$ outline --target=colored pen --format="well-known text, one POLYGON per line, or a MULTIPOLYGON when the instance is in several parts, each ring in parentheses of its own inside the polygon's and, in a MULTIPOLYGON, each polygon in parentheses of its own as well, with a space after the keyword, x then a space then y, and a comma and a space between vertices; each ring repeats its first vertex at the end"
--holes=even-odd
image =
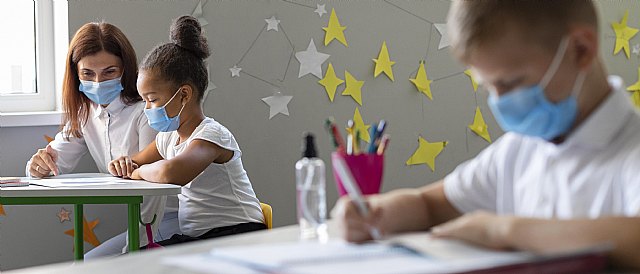
POLYGON ((349 155, 353 155, 355 143, 354 145, 354 133, 355 135, 354 128, 354 124, 353 120, 348 120, 347 123, 347 133, 348 131, 347 140, 347 154, 349 155))
POLYGON ((351 133, 348 133, 347 136, 347 147, 346 151, 347 155, 352 155, 353 153, 353 137, 351 133))
POLYGON ((376 146, 372 152, 372 153, 377 150, 378 146, 380 145, 380 141, 383 134, 386 128, 386 126, 387 124, 385 120, 380 120, 380 123, 379 121, 378 126, 376 132, 377 133, 376 135, 375 144, 376 146))
POLYGON ((326 120, 325 125, 325 126, 329 132, 332 137, 334 145, 337 149, 339 151, 344 151, 345 147, 344 141, 342 139, 335 123, 335 121, 332 116, 326 120))
POLYGON ((353 153, 354 155, 358 155, 360 152, 360 131, 357 129, 355 129, 354 142, 354 146, 353 153))
POLYGON ((373 153, 375 150, 376 145, 375 144, 377 132, 377 125, 378 124, 374 123, 370 126, 370 139, 366 152, 369 153, 373 153))
POLYGON ((331 137, 332 142, 335 148, 338 149, 339 147, 339 146, 336 139, 331 127, 331 122, 329 117, 325 122, 325 128, 328 132, 331 137))
MULTIPOLYGON (((355 203, 361 215, 365 217, 369 215, 369 209, 365 202, 360 189, 356 186, 355 181, 343 158, 341 157, 336 157, 336 170, 341 179, 343 185, 347 192, 349 196, 355 203)), ((379 230, 374 226, 369 227, 370 233, 373 239, 377 240, 381 239, 381 234, 379 230)))
POLYGON ((383 155, 389 142, 389 136, 388 134, 384 134, 382 137, 381 141, 380 139, 380 144, 378 147, 377 151, 377 155, 383 155))

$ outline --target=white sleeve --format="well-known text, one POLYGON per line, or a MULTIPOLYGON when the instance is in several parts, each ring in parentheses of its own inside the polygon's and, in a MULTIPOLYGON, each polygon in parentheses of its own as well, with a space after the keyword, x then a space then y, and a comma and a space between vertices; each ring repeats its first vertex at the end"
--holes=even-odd
POLYGON ((486 148, 474 158, 467 161, 461 164, 451 173, 444 178, 444 187, 445 195, 450 203, 458 210, 463 213, 467 213, 477 210, 484 210, 492 212, 497 212, 497 201, 498 197, 497 192, 498 179, 497 173, 499 168, 496 163, 505 161, 497 160, 498 157, 505 157, 505 155, 500 155, 501 146, 504 142, 503 137, 486 148))
MULTIPOLYGON (((56 162, 60 174, 64 174, 72 172, 75 168, 80 160, 88 151, 84 138, 80 138, 69 136, 68 140, 64 138, 63 134, 66 130, 66 126, 61 132, 57 133, 53 141, 49 142, 52 148, 57 151, 58 157, 56 162)), ((30 160, 26 166, 26 172, 27 176, 30 176, 29 170, 30 160)))
POLYGON ((207 124, 193 139, 199 139, 207 141, 215 144, 234 153, 232 158, 229 162, 237 159, 241 157, 241 152, 239 146, 236 141, 235 138, 229 130, 223 126, 219 124, 207 124))
POLYGON ((640 147, 633 149, 633 151, 623 164, 620 179, 622 181, 624 200, 624 210, 626 216, 640 216, 640 178, 637 171, 640 160, 640 147))

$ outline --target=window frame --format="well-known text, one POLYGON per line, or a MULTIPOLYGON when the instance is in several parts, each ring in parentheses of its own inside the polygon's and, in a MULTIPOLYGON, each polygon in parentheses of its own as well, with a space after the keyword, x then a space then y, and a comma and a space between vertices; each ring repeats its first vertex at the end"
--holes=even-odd
POLYGON ((11 117, 21 116, 23 121, 25 115, 41 112, 46 112, 59 115, 61 80, 64 74, 66 54, 68 43, 68 5, 67 0, 33 0, 35 5, 35 28, 36 82, 37 94, 12 94, 0 95, 0 121, 4 121, 5 127, 11 117))

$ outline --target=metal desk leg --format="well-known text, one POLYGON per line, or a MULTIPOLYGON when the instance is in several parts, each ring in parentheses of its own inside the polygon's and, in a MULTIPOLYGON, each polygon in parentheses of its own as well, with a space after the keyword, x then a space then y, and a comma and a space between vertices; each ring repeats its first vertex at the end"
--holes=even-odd
POLYGON ((139 233, 140 211, 140 203, 133 202, 128 204, 128 226, 129 248, 129 252, 135 252, 139 250, 139 233))
POLYGON ((84 252, 83 247, 84 243, 83 226, 84 221, 83 214, 83 204, 74 204, 74 256, 75 260, 84 260, 84 252))

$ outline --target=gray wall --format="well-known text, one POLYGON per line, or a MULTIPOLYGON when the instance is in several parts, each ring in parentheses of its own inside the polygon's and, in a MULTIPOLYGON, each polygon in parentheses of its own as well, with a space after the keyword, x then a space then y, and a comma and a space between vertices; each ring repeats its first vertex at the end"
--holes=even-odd
MULTIPOLYGON (((321 18, 314 12, 316 1, 301 1, 297 4, 285 1, 204 1, 204 18, 210 23, 205 28, 214 54, 210 59, 212 82, 217 86, 204 103, 206 113, 228 127, 235 135, 243 151, 243 161, 259 198, 273 206, 275 227, 295 223, 295 197, 294 164, 299 158, 302 131, 316 132, 321 157, 329 165, 330 142, 322 127, 325 117, 334 116, 341 126, 352 117, 357 104, 349 97, 339 95, 345 86, 339 86, 335 101, 331 103, 315 77, 310 75, 298 78, 299 62, 292 58, 285 74, 291 52, 284 31, 297 51, 305 50, 312 37, 319 51, 332 55, 322 69, 331 61, 340 79, 346 69, 359 80, 364 80, 362 115, 366 124, 386 118, 392 139, 386 162, 383 191, 405 187, 416 187, 442 178, 458 164, 480 152, 488 144, 465 127, 472 122, 476 105, 480 106, 494 141, 501 134, 486 105, 486 92, 474 94, 468 77, 460 73, 465 69, 451 58, 447 49, 437 50, 440 34, 427 21, 443 24, 449 2, 437 0, 424 1, 410 0, 389 1, 407 11, 383 1, 326 1, 328 13, 321 18), (246 74, 231 79, 228 69, 238 62, 265 25, 264 19, 273 15, 280 19, 280 32, 264 31, 239 66, 249 73, 271 82, 285 77, 283 94, 294 96, 289 106, 290 116, 279 115, 268 120, 269 109, 260 99, 274 94, 271 86, 246 74), (406 167, 404 163, 417 148, 419 135, 430 141, 450 141, 436 161, 436 171, 432 172, 426 165, 406 167), (395 83, 382 76, 374 79, 372 57, 376 59, 383 39, 387 42, 394 67, 395 83), (327 25, 331 8, 336 8, 340 23, 346 27, 347 48, 335 41, 325 48, 323 27, 327 25), (413 77, 421 59, 426 59, 427 74, 432 81, 433 102, 418 92, 408 80, 413 77)), ((59 224, 56 215, 61 206, 35 207, 14 207, 5 207, 8 215, 0 217, 0 269, 6 269, 72 259, 72 240, 62 232, 72 227, 70 223, 59 224)), ((199 1, 157 1, 135 0, 127 1, 69 0, 69 26, 71 37, 78 27, 89 21, 104 20, 119 26, 131 40, 140 60, 154 45, 168 40, 168 28, 173 18, 193 11, 199 1)), ((619 21, 626 9, 630 9, 629 25, 639 27, 639 1, 602 1, 602 54, 612 73, 621 75, 628 84, 637 81, 638 55, 628 60, 622 55, 612 56, 614 41, 610 21, 619 21)), ((44 146, 43 134, 53 135, 57 127, 0 128, 0 175, 22 175, 23 164, 38 147, 44 146)), ((100 218, 100 223, 95 231, 102 242, 126 227, 124 211, 101 207, 92 207, 86 211, 89 219, 100 218)), ((337 197, 331 173, 327 171, 328 205, 332 206, 337 197)), ((81 170, 92 170, 91 164, 86 164, 81 170)), ((640 43, 640 35, 631 42, 640 43)))

